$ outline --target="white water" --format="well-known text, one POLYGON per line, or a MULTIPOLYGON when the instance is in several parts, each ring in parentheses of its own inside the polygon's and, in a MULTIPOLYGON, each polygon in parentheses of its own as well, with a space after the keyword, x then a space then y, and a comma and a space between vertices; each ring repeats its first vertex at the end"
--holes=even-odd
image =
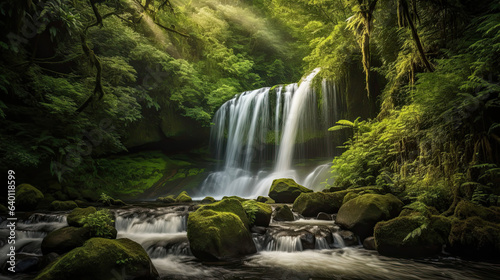
POLYGON ((330 106, 337 106, 337 90, 330 88, 335 86, 326 82, 322 83, 321 107, 317 103, 316 93, 312 86, 312 81, 320 70, 316 69, 299 83, 278 87, 272 91, 268 88, 263 88, 251 91, 245 92, 222 105, 215 115, 211 135, 211 141, 216 157, 221 160, 218 171, 211 173, 203 183, 197 196, 201 197, 209 195, 218 199, 227 195, 235 195, 243 197, 254 197, 267 194, 274 179, 283 178, 291 178, 311 189, 320 190, 325 186, 320 184, 326 180, 329 169, 329 164, 323 164, 315 169, 310 166, 300 169, 293 167, 294 159, 303 158, 308 154, 303 145, 298 150, 295 143, 304 143, 311 139, 322 142, 312 148, 323 157, 331 156, 329 146, 336 146, 328 137, 327 130, 338 118, 338 109, 330 106))

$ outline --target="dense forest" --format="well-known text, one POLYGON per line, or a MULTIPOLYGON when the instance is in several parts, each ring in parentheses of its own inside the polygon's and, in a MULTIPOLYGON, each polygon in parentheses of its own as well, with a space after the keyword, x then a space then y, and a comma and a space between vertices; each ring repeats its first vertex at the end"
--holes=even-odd
MULTIPOLYGON (((348 109, 322 133, 343 136, 345 143, 335 143, 339 152, 331 157, 328 178, 321 185, 324 194, 344 192, 339 203, 344 205, 364 193, 392 194, 405 205, 409 218, 399 226, 412 229, 403 234, 404 242, 412 238, 448 245, 466 243, 463 247, 455 246, 453 253, 494 259, 500 251, 500 98, 500 2, 488 0, 208 0, 7 0, 0 3, 2 33, 0 37, 0 170, 15 170, 17 182, 33 184, 44 193, 43 207, 48 208, 54 200, 113 203, 111 196, 128 200, 194 191, 217 162, 209 150, 210 128, 214 126, 214 114, 226 102, 243 92, 264 87, 275 88, 297 82, 316 68, 322 69, 312 83, 318 96, 325 95, 320 82, 331 81, 342 86, 348 109), (438 233, 443 226, 453 233, 444 242, 438 233), (478 240, 465 242, 466 236, 458 233, 474 235, 478 240)), ((243 206, 252 225, 258 209, 244 201, 243 206)), ((306 207, 294 198, 293 210, 305 216, 306 207)), ((189 215, 188 238, 195 238, 191 226, 197 218, 189 215)), ((380 223, 375 228, 375 240, 385 233, 380 223)), ((204 260, 205 256, 190 244, 195 257, 204 260)), ((399 256, 388 249, 378 249, 381 254, 399 256)), ((374 234, 358 234, 363 239, 374 234)))

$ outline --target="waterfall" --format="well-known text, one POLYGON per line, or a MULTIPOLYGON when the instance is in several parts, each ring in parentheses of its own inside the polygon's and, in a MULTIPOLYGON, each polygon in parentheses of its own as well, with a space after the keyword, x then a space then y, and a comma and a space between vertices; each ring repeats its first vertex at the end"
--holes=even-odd
POLYGON ((267 87, 244 92, 223 104, 215 114, 211 131, 211 146, 218 161, 217 170, 208 175, 202 184, 197 195, 201 197, 209 195, 218 199, 227 195, 236 195, 242 197, 254 197, 267 194, 274 178, 291 178, 309 188, 319 190, 326 177, 324 174, 328 174, 333 148, 340 143, 333 143, 330 134, 327 130, 338 118, 338 108, 331 108, 337 105, 338 94, 334 83, 323 81, 320 92, 316 92, 311 83, 320 70, 316 69, 299 83, 271 88, 267 87), (305 159, 312 157, 323 158, 322 162, 306 164, 305 159), (292 166, 301 159, 304 165, 300 168, 292 166), (318 165, 323 166, 315 170, 318 165))

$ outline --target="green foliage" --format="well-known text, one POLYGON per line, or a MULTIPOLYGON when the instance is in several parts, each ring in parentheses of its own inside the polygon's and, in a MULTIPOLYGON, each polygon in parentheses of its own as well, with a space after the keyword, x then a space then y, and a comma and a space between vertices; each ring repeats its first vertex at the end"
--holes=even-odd
POLYGON ((113 221, 114 223, 113 217, 109 210, 104 209, 88 215, 84 217, 80 220, 80 223, 84 224, 84 227, 89 227, 91 232, 92 236, 99 237, 114 237, 112 232, 113 228, 113 221))
POLYGON ((257 212, 259 211, 259 206, 258 206, 256 201, 252 200, 247 200, 242 203, 242 205, 249 220, 250 224, 253 224, 255 221, 257 212))
POLYGON ((101 193, 100 197, 98 201, 104 203, 102 204, 110 205, 112 200, 113 200, 113 198, 106 194, 105 193, 101 193))

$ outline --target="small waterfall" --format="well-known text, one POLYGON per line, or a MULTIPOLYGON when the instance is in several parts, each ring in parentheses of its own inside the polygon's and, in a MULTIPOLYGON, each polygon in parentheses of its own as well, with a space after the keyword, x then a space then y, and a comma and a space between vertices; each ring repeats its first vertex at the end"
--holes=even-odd
POLYGON ((215 114, 211 131, 211 146, 219 163, 217 171, 209 174, 201 186, 198 196, 202 197, 208 195, 218 198, 228 195, 236 195, 242 197, 255 197, 259 195, 267 195, 273 180, 279 178, 291 178, 309 188, 320 190, 320 185, 326 178, 328 166, 314 170, 315 165, 293 168, 294 159, 301 159, 305 162, 307 156, 331 158, 333 149, 337 144, 333 142, 327 130, 338 118, 338 109, 331 106, 337 106, 339 97, 334 83, 323 81, 321 93, 315 91, 311 83, 320 70, 316 69, 301 81, 300 85, 294 84, 272 88, 264 88, 245 92, 224 103, 215 114))
POLYGON ((328 242, 325 237, 316 237, 315 242, 315 249, 323 250, 324 249, 330 249, 328 242))
POLYGON ((340 235, 339 233, 335 232, 331 234, 334 240, 334 247, 338 248, 342 248, 346 247, 345 243, 343 239, 340 235))
POLYGON ((174 213, 170 213, 152 220, 145 220, 138 217, 131 217, 125 218, 120 216, 116 218, 115 225, 117 231, 121 231, 129 233, 172 233, 185 232, 187 228, 187 216, 180 216, 174 213))
POLYGON ((274 251, 293 252, 302 251, 303 249, 301 241, 299 236, 280 236, 272 239, 267 245, 265 250, 268 251, 274 251))

